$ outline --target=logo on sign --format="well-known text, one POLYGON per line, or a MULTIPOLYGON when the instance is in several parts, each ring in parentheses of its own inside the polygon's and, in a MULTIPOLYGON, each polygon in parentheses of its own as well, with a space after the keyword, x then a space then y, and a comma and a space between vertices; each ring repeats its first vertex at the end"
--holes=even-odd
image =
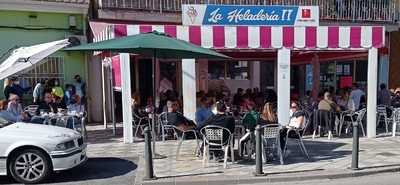
POLYGON ((311 9, 302 9, 301 18, 311 18, 311 9))
POLYGON ((191 23, 194 24, 196 19, 198 15, 197 11, 196 10, 193 6, 190 6, 186 12, 186 13, 190 19, 191 23))

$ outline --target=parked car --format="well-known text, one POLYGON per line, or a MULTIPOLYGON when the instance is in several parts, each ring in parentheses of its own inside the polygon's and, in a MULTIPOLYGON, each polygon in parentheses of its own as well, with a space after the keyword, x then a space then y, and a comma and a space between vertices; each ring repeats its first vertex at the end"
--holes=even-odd
POLYGON ((69 129, 55 126, 38 124, 24 123, 20 122, 12 123, 0 117, 0 175, 10 175, 17 181, 21 183, 38 183, 44 180, 54 171, 67 170, 75 167, 83 163, 87 160, 86 153, 86 146, 80 133, 76 131, 69 129))

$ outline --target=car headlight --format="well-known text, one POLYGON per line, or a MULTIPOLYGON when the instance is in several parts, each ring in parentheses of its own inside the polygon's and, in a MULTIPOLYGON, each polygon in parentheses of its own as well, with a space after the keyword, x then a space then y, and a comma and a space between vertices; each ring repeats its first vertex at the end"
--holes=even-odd
POLYGON ((73 140, 69 141, 66 142, 62 143, 61 143, 57 145, 56 144, 55 151, 64 151, 75 147, 75 144, 73 140))

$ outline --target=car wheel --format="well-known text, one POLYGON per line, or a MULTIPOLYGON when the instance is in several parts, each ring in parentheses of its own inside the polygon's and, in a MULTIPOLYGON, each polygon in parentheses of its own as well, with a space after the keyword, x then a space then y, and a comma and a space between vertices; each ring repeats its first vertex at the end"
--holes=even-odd
POLYGON ((13 178, 17 181, 21 183, 29 184, 33 183, 37 183, 47 178, 51 172, 50 167, 50 162, 46 155, 42 151, 34 149, 27 149, 20 152, 16 153, 16 155, 12 156, 11 160, 9 164, 9 170, 13 178))

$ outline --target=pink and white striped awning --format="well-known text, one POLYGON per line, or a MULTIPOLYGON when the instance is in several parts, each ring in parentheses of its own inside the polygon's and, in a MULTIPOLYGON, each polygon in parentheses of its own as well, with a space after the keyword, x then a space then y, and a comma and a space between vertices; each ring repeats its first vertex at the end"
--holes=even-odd
POLYGON ((220 49, 278 49, 283 47, 294 49, 365 49, 373 47, 378 48, 384 47, 385 41, 385 31, 383 26, 331 26, 309 27, 282 27, 260 26, 192 26, 170 25, 137 25, 115 24, 110 24, 101 31, 96 34, 95 41, 106 40, 112 38, 120 37, 153 31, 163 32, 173 37, 190 42, 197 45, 207 48, 220 49))

